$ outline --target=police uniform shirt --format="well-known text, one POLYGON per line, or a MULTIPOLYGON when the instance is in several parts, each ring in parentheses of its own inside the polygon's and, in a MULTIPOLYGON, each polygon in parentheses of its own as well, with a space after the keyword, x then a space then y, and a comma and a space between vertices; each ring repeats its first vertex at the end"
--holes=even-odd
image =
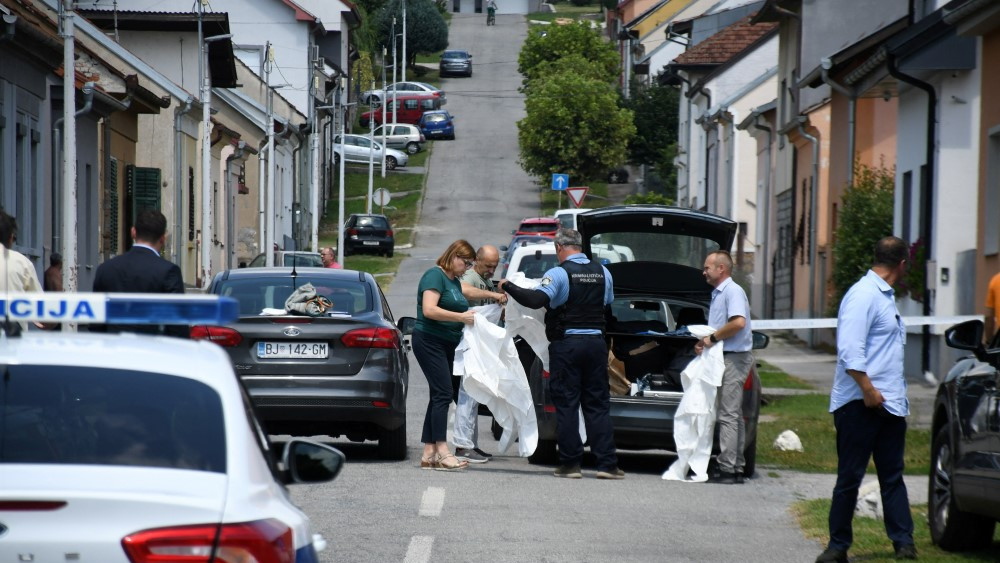
MULTIPOLYGON (((569 278, 566 270, 561 267, 557 266, 546 271, 537 289, 545 293, 549 298, 549 309, 555 309, 566 303, 569 296, 569 278)), ((614 298, 612 277, 608 269, 602 266, 605 278, 605 287, 604 304, 607 305, 613 302, 614 298)), ((601 330, 591 329, 576 329, 568 327, 565 334, 601 334, 601 330)), ((586 264, 591 261, 582 252, 568 256, 567 261, 572 261, 581 264, 586 264)))

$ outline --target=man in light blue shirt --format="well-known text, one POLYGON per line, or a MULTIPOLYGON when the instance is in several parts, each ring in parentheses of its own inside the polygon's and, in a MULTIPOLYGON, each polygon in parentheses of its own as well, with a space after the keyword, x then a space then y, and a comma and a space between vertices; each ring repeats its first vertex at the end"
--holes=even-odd
POLYGON ((707 282, 714 287, 709 313, 708 324, 717 331, 696 343, 695 351, 699 354, 705 349, 717 345, 723 346, 725 369, 719 393, 718 422, 720 452, 717 458, 719 474, 710 478, 711 483, 736 484, 743 483, 744 475, 745 423, 742 411, 743 389, 753 363, 749 303, 744 290, 732 278, 733 261, 728 251, 719 250, 709 254, 705 259, 703 273, 707 282))
POLYGON ((904 275, 908 260, 908 244, 896 237, 885 237, 875 245, 874 265, 844 296, 839 309, 837 332, 838 359, 830 403, 837 435, 838 474, 829 515, 830 541, 827 548, 817 559, 817 563, 848 561, 847 552, 853 542, 852 521, 859 489, 870 458, 874 458, 881 490, 887 534, 895 549, 896 558, 917 559, 913 538, 913 524, 903 477, 906 417, 909 413, 903 364, 905 330, 894 301, 892 285, 904 275))

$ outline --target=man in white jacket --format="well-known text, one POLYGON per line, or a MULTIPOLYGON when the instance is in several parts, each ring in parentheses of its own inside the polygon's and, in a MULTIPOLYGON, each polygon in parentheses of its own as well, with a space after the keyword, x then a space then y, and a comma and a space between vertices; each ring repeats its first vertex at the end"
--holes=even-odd
POLYGON ((696 353, 701 354, 704 349, 722 345, 725 368, 719 396, 718 416, 720 452, 717 458, 719 474, 711 478, 710 482, 729 484, 743 483, 745 436, 745 426, 742 411, 743 388, 753 363, 749 303, 744 290, 732 280, 733 261, 729 253, 722 249, 709 254, 704 261, 703 274, 710 285, 714 287, 709 314, 709 326, 716 329, 714 333, 699 340, 695 347, 696 353))

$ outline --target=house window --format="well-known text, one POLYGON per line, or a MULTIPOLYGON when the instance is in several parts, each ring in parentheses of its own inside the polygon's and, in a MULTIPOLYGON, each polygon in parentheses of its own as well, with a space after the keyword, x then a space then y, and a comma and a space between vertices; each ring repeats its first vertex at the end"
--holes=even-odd
POLYGON ((986 215, 983 219, 984 231, 984 239, 983 252, 986 257, 1000 253, 1000 126, 989 134, 987 149, 987 174, 985 190, 985 203, 984 207, 986 215))

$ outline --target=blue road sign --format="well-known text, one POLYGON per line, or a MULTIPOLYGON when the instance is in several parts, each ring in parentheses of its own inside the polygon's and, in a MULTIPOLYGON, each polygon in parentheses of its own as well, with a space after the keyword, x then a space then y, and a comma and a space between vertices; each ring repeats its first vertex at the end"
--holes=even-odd
POLYGON ((568 174, 552 174, 552 190, 560 191, 564 191, 569 185, 569 178, 568 174))

